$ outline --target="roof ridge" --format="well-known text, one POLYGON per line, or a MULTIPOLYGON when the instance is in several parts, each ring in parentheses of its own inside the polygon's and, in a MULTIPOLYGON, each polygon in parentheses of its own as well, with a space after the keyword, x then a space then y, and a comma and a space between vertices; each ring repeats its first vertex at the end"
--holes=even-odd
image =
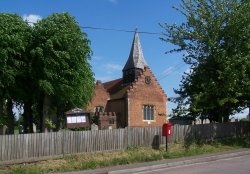
POLYGON ((102 83, 102 84, 106 84, 111 82, 123 79, 122 77, 117 79, 116 79, 102 83))

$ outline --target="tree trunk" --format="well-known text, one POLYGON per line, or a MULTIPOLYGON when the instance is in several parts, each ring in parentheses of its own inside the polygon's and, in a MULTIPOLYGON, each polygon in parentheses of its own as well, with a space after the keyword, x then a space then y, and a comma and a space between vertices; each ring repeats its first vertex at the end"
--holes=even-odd
POLYGON ((45 94, 43 102, 43 111, 42 126, 42 132, 48 132, 48 128, 45 123, 47 122, 45 121, 49 119, 49 109, 50 103, 49 96, 45 94))
POLYGON ((248 125, 248 137, 250 137, 250 100, 248 100, 248 111, 249 109, 247 117, 248 125))
MULTIPOLYGON (((3 111, 4 101, 1 96, 0 101, 0 120, 2 120, 3 116, 3 111)), ((3 135, 4 133, 3 128, 3 126, 0 121, 0 135, 3 135)))
POLYGON ((32 106, 33 104, 31 99, 28 99, 30 100, 24 102, 24 114, 23 112, 24 126, 23 124, 24 128, 24 133, 33 133, 33 115, 32 106))
POLYGON ((2 98, 0 98, 0 118, 3 117, 3 110, 4 102, 2 98))
POLYGON ((57 115, 56 118, 56 131, 60 130, 61 128, 61 118, 63 115, 63 110, 62 112, 61 108, 58 108, 56 115, 57 115))
POLYGON ((249 132, 248 136, 250 136, 250 99, 248 102, 249 107, 248 105, 249 111, 248 118, 249 128, 249 130, 248 128, 249 132))
POLYGON ((29 117, 28 119, 29 115, 28 113, 29 107, 28 109, 29 105, 28 107, 28 102, 24 102, 24 107, 23 120, 24 124, 23 122, 24 126, 23 124, 24 132, 25 133, 29 133, 28 127, 29 123, 29 117))
POLYGON ((29 133, 33 133, 34 132, 33 129, 33 119, 32 104, 32 100, 29 100, 27 103, 28 106, 27 107, 28 110, 27 111, 28 123, 29 133))
POLYGON ((12 110, 13 108, 13 104, 12 99, 8 99, 7 102, 7 106, 8 122, 8 126, 7 124, 8 128, 8 134, 14 134, 15 120, 15 118, 12 110))
POLYGON ((38 108, 37 109, 39 122, 38 123, 39 131, 42 132, 43 128, 42 129, 43 125, 42 127, 43 123, 43 98, 45 97, 41 97, 39 100, 38 104, 38 108))

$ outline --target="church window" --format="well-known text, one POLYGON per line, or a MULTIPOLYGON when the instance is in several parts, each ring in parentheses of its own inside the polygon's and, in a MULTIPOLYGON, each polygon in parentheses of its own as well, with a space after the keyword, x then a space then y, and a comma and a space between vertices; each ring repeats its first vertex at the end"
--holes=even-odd
POLYGON ((156 108, 152 105, 143 105, 143 120, 154 120, 154 108, 156 108))
POLYGON ((104 107, 102 106, 96 106, 95 111, 96 112, 104 112, 104 107))

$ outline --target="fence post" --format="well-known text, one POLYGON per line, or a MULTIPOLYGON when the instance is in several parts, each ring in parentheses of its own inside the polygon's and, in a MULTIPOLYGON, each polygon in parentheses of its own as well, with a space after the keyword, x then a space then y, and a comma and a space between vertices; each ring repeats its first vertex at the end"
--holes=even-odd
POLYGON ((130 137, 130 131, 129 127, 126 127, 126 133, 127 139, 127 143, 126 150, 130 145, 130 140, 131 142, 130 137))
POLYGON ((130 138, 130 132, 129 127, 126 127, 126 132, 127 140, 127 144, 126 149, 131 145, 130 138))
POLYGON ((65 132, 67 131, 63 130, 62 130, 61 134, 62 144, 62 155, 65 156, 65 132))

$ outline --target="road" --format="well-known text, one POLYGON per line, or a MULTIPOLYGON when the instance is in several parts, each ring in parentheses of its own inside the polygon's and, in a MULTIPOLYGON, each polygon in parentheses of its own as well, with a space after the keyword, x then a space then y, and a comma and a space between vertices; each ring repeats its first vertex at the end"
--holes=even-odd
POLYGON ((182 166, 172 167, 160 169, 151 170, 151 171, 136 172, 133 174, 184 174, 182 173, 189 174, 250 174, 250 155, 246 155, 244 156, 236 157, 224 159, 217 160, 215 161, 207 162, 192 164, 182 166))

